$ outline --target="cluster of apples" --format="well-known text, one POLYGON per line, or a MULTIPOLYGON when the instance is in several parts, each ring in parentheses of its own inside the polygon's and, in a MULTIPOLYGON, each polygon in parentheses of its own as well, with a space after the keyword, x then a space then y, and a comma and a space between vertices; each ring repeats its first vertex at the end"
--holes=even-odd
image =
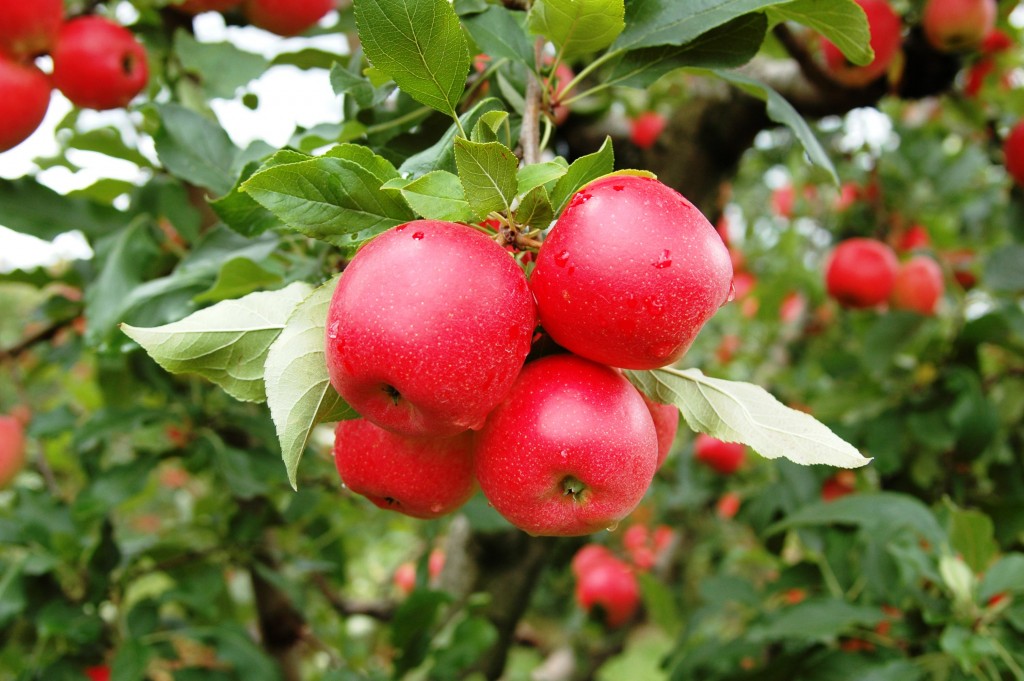
POLYGON ((123 107, 146 86, 148 78, 146 51, 129 30, 103 17, 92 15, 65 20, 63 0, 0 0, 0 91, 5 95, 0 101, 0 153, 13 148, 29 137, 41 124, 49 106, 51 91, 55 87, 77 106, 101 110, 123 107), (47 75, 34 64, 35 57, 50 53, 53 64, 52 75, 47 75))
POLYGON ((909 310, 924 315, 933 315, 945 289, 942 269, 934 259, 924 254, 917 254, 901 264, 895 252, 888 244, 875 239, 858 237, 845 240, 834 249, 826 264, 825 279, 828 293, 846 308, 874 308, 887 302, 895 309, 909 310))
POLYGON ((335 7, 335 0, 185 0, 176 7, 186 13, 193 15, 209 11, 226 12, 240 7, 249 23, 265 30, 284 36, 294 36, 305 32, 312 27, 335 7))
POLYGON ((326 321, 326 359, 332 386, 363 418, 338 423, 333 453, 343 484, 380 506, 423 518, 439 517, 460 507, 479 487, 495 509, 516 526, 534 535, 581 535, 614 526, 639 503, 671 445, 679 421, 677 408, 652 402, 634 388, 619 369, 652 369, 673 363, 684 355, 703 325, 729 297, 732 274, 729 253, 713 227, 692 203, 656 179, 635 174, 613 174, 591 182, 573 195, 539 249, 530 279, 504 246, 470 225, 422 219, 389 229, 364 246, 349 263, 333 295, 326 321))

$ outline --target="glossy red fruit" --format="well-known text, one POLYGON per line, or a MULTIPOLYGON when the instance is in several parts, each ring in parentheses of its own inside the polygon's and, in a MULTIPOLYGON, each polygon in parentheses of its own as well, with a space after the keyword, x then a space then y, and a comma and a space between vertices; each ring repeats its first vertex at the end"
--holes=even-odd
POLYGON ((665 117, 655 111, 648 111, 640 114, 635 118, 631 120, 630 135, 631 140, 638 148, 645 149, 653 147, 661 135, 666 125, 665 117))
POLYGON ((397 511, 416 518, 429 519, 446 515, 463 505, 475 491, 473 472, 473 442, 469 432, 447 438, 407 438, 384 430, 363 419, 341 421, 336 427, 334 453, 336 467, 343 482, 350 490, 366 497, 378 507, 397 511))
POLYGON ((981 47, 985 37, 993 31, 997 13, 997 0, 928 0, 922 15, 921 24, 928 42, 938 50, 946 52, 957 52, 977 49, 981 47))
POLYGON ((726 519, 731 519, 737 514, 741 505, 741 498, 736 492, 725 492, 716 503, 716 515, 721 518, 726 519))
POLYGON ((57 45, 52 54, 54 85, 74 104, 81 107, 103 110, 124 107, 145 88, 148 77, 147 55, 144 48, 129 30, 103 17, 92 15, 77 18, 65 23, 59 33, 57 45))
POLYGON ((279 35, 292 36, 304 33, 335 8, 335 0, 246 0, 244 7, 245 14, 252 24, 279 35))
POLYGON ((18 145, 30 136, 42 123, 49 105, 51 92, 51 85, 45 74, 32 64, 20 64, 0 54, 0 91, 3 95, 0 99, 0 152, 6 151, 18 145))
POLYGON ((105 665, 98 665, 100 666, 95 666, 85 669, 85 674, 90 681, 110 681, 111 677, 111 670, 109 666, 105 665))
POLYGON ((730 475, 736 472, 741 466, 745 458, 745 445, 738 443, 731 443, 722 441, 708 435, 701 433, 696 436, 694 447, 694 452, 696 460, 711 468, 722 475, 730 475))
POLYGON ((57 37, 64 15, 64 0, 0 0, 0 52, 19 58, 31 57, 50 52, 57 37))
POLYGON ((658 454, 657 467, 661 467, 671 450, 678 429, 680 412, 678 408, 673 405, 663 404, 654 401, 645 394, 640 393, 650 412, 656 431, 658 443, 658 454))
POLYGON ((555 341, 576 354, 612 366, 633 369, 650 369, 673 363, 683 356, 706 321, 726 302, 733 274, 729 254, 717 232, 696 207, 675 191, 654 179, 620 174, 596 180, 577 192, 563 211, 540 250, 531 279, 543 327, 555 341))
POLYGON ((936 261, 929 257, 921 255, 913 258, 902 265, 897 275, 890 299, 891 306, 896 309, 911 310, 923 315, 933 315, 944 292, 944 282, 942 270, 936 261))
POLYGON ((856 0, 866 14, 870 32, 870 44, 875 54, 874 59, 868 65, 858 66, 851 64, 837 47, 826 38, 821 37, 821 46, 827 69, 837 82, 853 87, 862 87, 884 75, 901 49, 901 39, 902 21, 886 0, 856 0))
POLYGON ((606 547, 600 544, 588 543, 579 549, 573 558, 570 564, 570 569, 574 576, 578 578, 583 574, 589 571, 593 566, 602 561, 609 560, 615 560, 614 554, 606 547))
POLYGON ((20 421, 10 415, 0 415, 0 490, 10 484, 25 465, 25 441, 23 427, 20 421))
POLYGON ((526 365, 506 399, 492 412, 477 439, 476 472, 480 487, 495 509, 513 524, 533 535, 582 535, 613 527, 638 505, 651 482, 657 465, 658 449, 657 434, 649 411, 640 394, 617 370, 566 354, 545 357, 526 365))
POLYGON ((184 12, 191 14, 197 14, 210 11, 220 12, 224 12, 234 8, 241 4, 242 0, 186 0, 175 7, 184 12))
POLYGON ((825 277, 828 294, 845 306, 855 308, 866 308, 878 305, 886 301, 891 293, 899 266, 898 260, 893 250, 887 245, 877 240, 865 238, 853 238, 842 242, 836 247, 827 262, 825 277))
POLYGON ((591 615, 597 617, 608 626, 614 628, 624 625, 634 617, 639 606, 640 598, 638 583, 634 574, 627 564, 617 558, 611 558, 594 565, 582 574, 578 576, 575 593, 577 601, 581 608, 591 615))
POLYGON ((326 353, 331 382, 343 398, 365 418, 382 427, 406 435, 450 435, 481 427, 489 412, 503 399, 515 380, 530 348, 536 321, 534 303, 524 274, 511 256, 487 236, 467 226, 447 222, 419 220, 386 231, 361 249, 346 269, 333 296, 326 321, 326 353))
POLYGON ((1003 148, 1004 152, 1004 161, 1006 169, 1018 186, 1024 187, 1024 119, 1013 127, 1004 142, 1003 148))

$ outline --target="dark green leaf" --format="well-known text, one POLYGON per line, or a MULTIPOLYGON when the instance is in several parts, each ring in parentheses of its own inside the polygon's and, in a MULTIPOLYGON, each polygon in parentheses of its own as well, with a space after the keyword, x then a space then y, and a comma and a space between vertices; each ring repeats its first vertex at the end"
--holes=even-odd
POLYGON ((521 12, 514 12, 501 6, 491 6, 485 11, 463 20, 466 27, 475 42, 489 55, 495 58, 505 58, 521 62, 533 69, 535 60, 533 45, 523 26, 522 18, 526 15, 521 12))
POLYGON ((164 104, 155 106, 161 120, 161 128, 155 136, 156 151, 161 161, 170 173, 183 180, 210 190, 217 196, 223 195, 231 189, 235 176, 232 170, 234 160, 239 152, 230 140, 226 132, 215 122, 177 104, 164 104))
POLYGON ((566 203, 581 187, 598 178, 610 173, 614 170, 614 152, 611 138, 607 137, 598 151, 578 158, 570 165, 566 173, 557 182, 551 192, 551 202, 555 210, 556 215, 560 214, 566 203))
POLYGON ((455 154, 459 177, 470 206, 479 218, 484 218, 491 212, 508 212, 517 190, 517 176, 518 160, 510 149, 498 142, 477 143, 458 137, 455 141, 455 154))
POLYGON ((613 46, 616 49, 635 49, 660 45, 684 45, 713 29, 746 14, 790 1, 786 0, 690 0, 684 3, 673 0, 632 0, 627 7, 625 29, 613 46))

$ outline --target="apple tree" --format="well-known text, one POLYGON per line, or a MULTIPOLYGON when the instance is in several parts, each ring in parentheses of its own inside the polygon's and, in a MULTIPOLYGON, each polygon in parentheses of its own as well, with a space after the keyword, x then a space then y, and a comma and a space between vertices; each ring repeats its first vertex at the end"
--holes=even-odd
POLYGON ((1011 0, 183 0, 0 2, 0 150, 24 145, 58 96, 71 105, 33 171, 0 180, 0 225, 45 240, 78 229, 94 257, 0 275, 0 676, 14 679, 217 680, 492 679, 1024 679, 1024 236, 1023 11, 1011 0), (315 71, 338 105, 282 144, 245 139, 224 101, 258 111, 271 105, 254 87, 266 73, 315 71), (52 169, 75 172, 95 158, 133 168, 135 180, 105 177, 74 191, 54 187, 52 169), (195 29, 207 20, 223 29, 215 41, 195 29), (276 44, 272 58, 245 40, 276 44))

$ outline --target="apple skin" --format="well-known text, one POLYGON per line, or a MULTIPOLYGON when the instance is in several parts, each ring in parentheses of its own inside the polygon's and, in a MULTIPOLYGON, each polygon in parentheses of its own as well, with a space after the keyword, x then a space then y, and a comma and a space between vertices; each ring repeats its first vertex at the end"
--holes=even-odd
POLYGON ((331 382, 343 398, 365 418, 388 430, 408 436, 446 436, 482 427, 487 416, 511 388, 529 351, 536 322, 535 306, 523 271, 502 247, 471 227, 447 222, 419 220, 388 230, 364 246, 347 267, 333 296, 326 322, 326 355, 331 382))
POLYGON ((575 77, 573 69, 564 63, 559 63, 552 77, 554 80, 554 89, 552 93, 552 115, 556 126, 562 125, 568 118, 570 114, 570 107, 560 103, 561 98, 568 85, 575 77))
POLYGON ((0 489, 9 485, 25 465, 25 441, 22 423, 14 417, 9 415, 0 415, 0 489))
POLYGON ((825 278, 828 294, 846 307, 857 308, 869 308, 886 302, 894 286, 899 263, 894 251, 887 245, 874 239, 864 238, 851 238, 842 242, 836 247, 827 261, 825 278))
POLYGON ((53 54, 53 84, 74 104, 80 107, 102 110, 124 107, 145 88, 148 78, 148 67, 146 51, 129 30, 100 16, 90 15, 70 20, 62 26, 53 54))
POLYGON ((565 354, 545 357, 526 365, 505 400, 492 412, 477 437, 476 473, 481 489, 496 510, 512 524, 533 535, 578 536, 613 527, 639 504, 654 477, 658 455, 657 434, 649 411, 640 393, 618 371, 572 355, 565 354))
POLYGON ((583 357, 612 366, 630 369, 654 369, 681 359, 704 324, 728 299, 733 271, 729 253, 715 229, 697 208, 674 190, 654 179, 620 174, 599 179, 578 190, 560 216, 540 249, 530 284, 537 299, 542 326, 558 344, 583 357))
POLYGON ((571 561, 570 565, 570 569, 572 573, 577 579, 599 563, 606 560, 616 560, 614 554, 604 545, 592 543, 588 543, 579 549, 571 561))
POLYGON ((245 0, 244 11, 251 24, 282 36, 295 36, 306 32, 335 7, 335 0, 245 0))
POLYGON ((897 275, 890 299, 890 303, 894 309, 911 310, 927 316, 934 315, 936 307, 942 297, 945 288, 942 270, 936 261, 927 256, 921 255, 912 258, 902 265, 897 275))
POLYGON ((1024 120, 1020 120, 1011 130, 1003 144, 1005 168, 1018 186, 1024 187, 1024 120))
POLYGON ((856 0, 866 15, 870 32, 870 44, 876 56, 869 64, 862 66, 850 64, 840 50, 828 39, 821 37, 821 48, 827 70, 837 82, 852 87, 862 87, 876 80, 885 74, 900 50, 902 22, 886 0, 856 0))
POLYGON ((448 438, 406 438, 377 427, 364 419, 341 421, 336 427, 334 451, 335 464, 342 481, 351 491, 363 495, 380 508, 397 511, 416 518, 433 519, 450 513, 463 505, 476 490, 473 474, 473 442, 470 432, 448 438))
POLYGON ((0 153, 13 148, 29 137, 41 124, 49 106, 51 91, 51 85, 48 77, 33 64, 21 64, 0 54, 0 90, 4 95, 0 100, 0 153))
POLYGON ((639 588, 635 575, 628 565, 619 559, 612 557, 596 563, 577 577, 575 593, 576 599, 581 608, 592 615, 599 615, 604 623, 609 627, 616 628, 628 623, 636 614, 640 600, 639 588))
POLYGON ((658 453, 657 468, 661 467, 670 452, 678 430, 680 413, 678 408, 673 405, 658 403, 641 392, 642 397, 650 412, 656 431, 658 443, 658 453))
POLYGON ((50 52, 57 38, 64 16, 64 0, 0 0, 0 52, 19 58, 28 58, 50 52))
POLYGON ((961 52, 980 48, 984 40, 994 29, 997 12, 997 0, 928 0, 922 13, 921 23, 926 39, 936 49, 943 52, 961 52))
POLYGON ((228 11, 241 4, 242 0, 185 0, 180 4, 174 7, 183 12, 193 15, 209 11, 222 12, 228 11))
POLYGON ((642 149, 648 149, 654 146, 661 135, 666 125, 666 119, 659 113, 652 111, 648 111, 640 114, 631 121, 631 127, 630 138, 634 145, 642 149))
POLYGON ((708 435, 701 433, 696 436, 694 447, 694 453, 696 460, 706 465, 715 471, 723 475, 730 475, 736 472, 741 466, 745 458, 745 445, 738 443, 731 443, 722 441, 708 435))

